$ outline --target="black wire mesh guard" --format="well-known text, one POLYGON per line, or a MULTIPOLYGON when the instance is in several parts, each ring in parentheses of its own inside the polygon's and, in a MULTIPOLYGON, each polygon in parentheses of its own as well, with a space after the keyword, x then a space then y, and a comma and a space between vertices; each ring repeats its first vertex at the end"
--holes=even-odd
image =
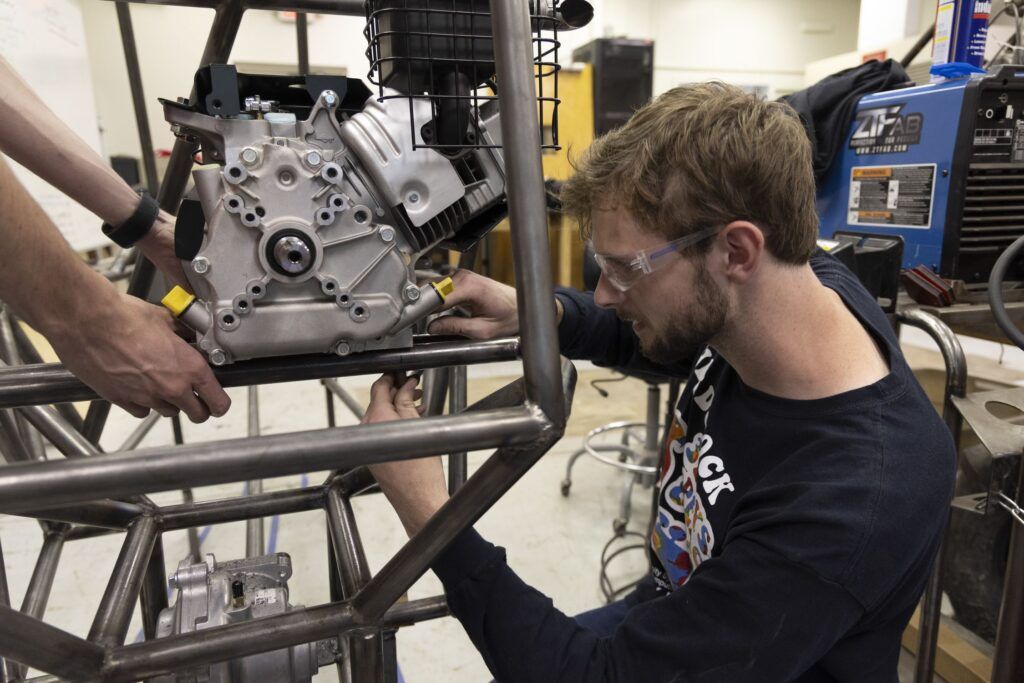
MULTIPOLYGON (((497 90, 502 85, 496 82, 489 0, 367 0, 366 5, 367 24, 364 33, 368 42, 367 57, 370 63, 369 81, 378 87, 379 100, 402 99, 408 100, 414 148, 431 148, 452 156, 464 150, 502 146, 480 134, 480 123, 490 108, 497 106, 497 90), (429 102, 429 121, 423 113, 424 107, 413 107, 416 100, 429 102)), ((559 2, 546 1, 550 13, 537 13, 538 0, 531 2, 531 23, 538 120, 542 133, 542 149, 558 149, 558 41, 556 15, 559 2)))

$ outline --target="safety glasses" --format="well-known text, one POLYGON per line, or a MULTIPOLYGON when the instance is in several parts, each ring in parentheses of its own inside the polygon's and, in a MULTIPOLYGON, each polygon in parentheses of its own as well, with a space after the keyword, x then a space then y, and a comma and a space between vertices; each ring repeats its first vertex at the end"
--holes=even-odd
POLYGON ((595 253, 595 260, 608 282, 622 293, 634 286, 643 277, 653 272, 669 261, 661 258, 668 254, 681 251, 714 235, 721 230, 723 226, 715 226, 674 240, 654 248, 638 251, 634 256, 608 256, 595 253))

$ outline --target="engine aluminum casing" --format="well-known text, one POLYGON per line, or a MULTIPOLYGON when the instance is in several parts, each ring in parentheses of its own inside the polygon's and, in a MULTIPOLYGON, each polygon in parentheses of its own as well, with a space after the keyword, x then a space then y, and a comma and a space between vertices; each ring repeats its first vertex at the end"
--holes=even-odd
MULTIPOLYGON (((292 573, 291 560, 285 552, 272 555, 217 563, 213 554, 207 554, 204 562, 192 563, 190 558, 181 562, 169 583, 179 591, 175 604, 160 613, 157 630, 157 639, 175 634, 195 632, 214 627, 288 612, 294 607, 289 604, 287 582, 292 573), (232 594, 232 584, 239 580, 245 588, 242 596, 236 600, 232 594)), ((163 676, 150 679, 155 683, 263 683, 269 681, 308 683, 318 670, 316 646, 307 643, 163 676)))
MULTIPOLYGON (((200 133, 204 145, 214 145, 225 166, 204 168, 194 173, 195 189, 206 219, 205 237, 194 259, 184 267, 197 298, 187 322, 197 329, 198 343, 216 365, 256 357, 324 352, 340 354, 412 345, 411 325, 440 304, 425 306, 424 289, 416 287, 414 264, 424 245, 408 231, 431 220, 439 220, 454 203, 474 198, 481 182, 467 188, 450 161, 433 149, 413 149, 407 103, 369 101, 364 112, 339 124, 331 91, 324 91, 305 122, 289 114, 267 114, 264 119, 222 119, 180 110, 167 110, 167 118, 180 129, 200 133), (274 246, 289 235, 309 245, 310 268, 298 275, 274 266, 274 246)), ((504 188, 504 175, 488 154, 489 183, 497 194, 504 188)))

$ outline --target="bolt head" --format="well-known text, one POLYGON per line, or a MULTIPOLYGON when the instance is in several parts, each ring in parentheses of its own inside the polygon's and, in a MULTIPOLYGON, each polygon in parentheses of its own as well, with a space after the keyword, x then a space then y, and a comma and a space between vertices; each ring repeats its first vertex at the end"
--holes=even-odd
POLYGON ((200 274, 204 274, 209 270, 210 264, 208 259, 204 257, 198 257, 192 260, 192 268, 196 273, 200 274))
POLYGON ((258 157, 257 151, 254 148, 248 147, 243 149, 240 156, 243 162, 248 165, 253 164, 257 161, 258 157))
POLYGON ((336 344, 335 353, 340 356, 348 356, 351 352, 351 348, 348 342, 344 341, 341 341, 336 344))
POLYGON ((210 360, 213 364, 218 366, 223 365, 226 361, 226 355, 223 350, 219 349, 214 349, 210 354, 210 360))
POLYGON ((311 151, 307 153, 306 158, 307 163, 313 166, 317 166, 321 163, 322 157, 320 153, 316 151, 311 151))
POLYGON ((407 198, 407 202, 411 204, 415 204, 419 203, 420 199, 420 195, 415 192, 410 192, 407 198))
POLYGON ((379 236, 382 241, 388 243, 393 241, 395 237, 395 233, 394 229, 389 226, 385 226, 379 229, 379 236))
POLYGON ((420 299, 421 293, 418 287, 411 284, 405 287, 404 293, 405 297, 409 302, 414 302, 420 299))
POLYGON ((333 91, 329 90, 322 91, 321 97, 325 105, 332 107, 338 102, 338 98, 337 94, 333 91))

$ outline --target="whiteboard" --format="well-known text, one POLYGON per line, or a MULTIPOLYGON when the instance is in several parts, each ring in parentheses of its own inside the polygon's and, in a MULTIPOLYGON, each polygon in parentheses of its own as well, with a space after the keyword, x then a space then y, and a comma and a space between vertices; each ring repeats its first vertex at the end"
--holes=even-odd
MULTIPOLYGON (((0 53, 61 119, 96 151, 101 152, 99 131, 81 8, 76 0, 0 0, 0 53)), ((16 175, 44 209, 76 251, 92 249, 110 243, 100 232, 101 220, 50 185, 11 160, 16 175)))

